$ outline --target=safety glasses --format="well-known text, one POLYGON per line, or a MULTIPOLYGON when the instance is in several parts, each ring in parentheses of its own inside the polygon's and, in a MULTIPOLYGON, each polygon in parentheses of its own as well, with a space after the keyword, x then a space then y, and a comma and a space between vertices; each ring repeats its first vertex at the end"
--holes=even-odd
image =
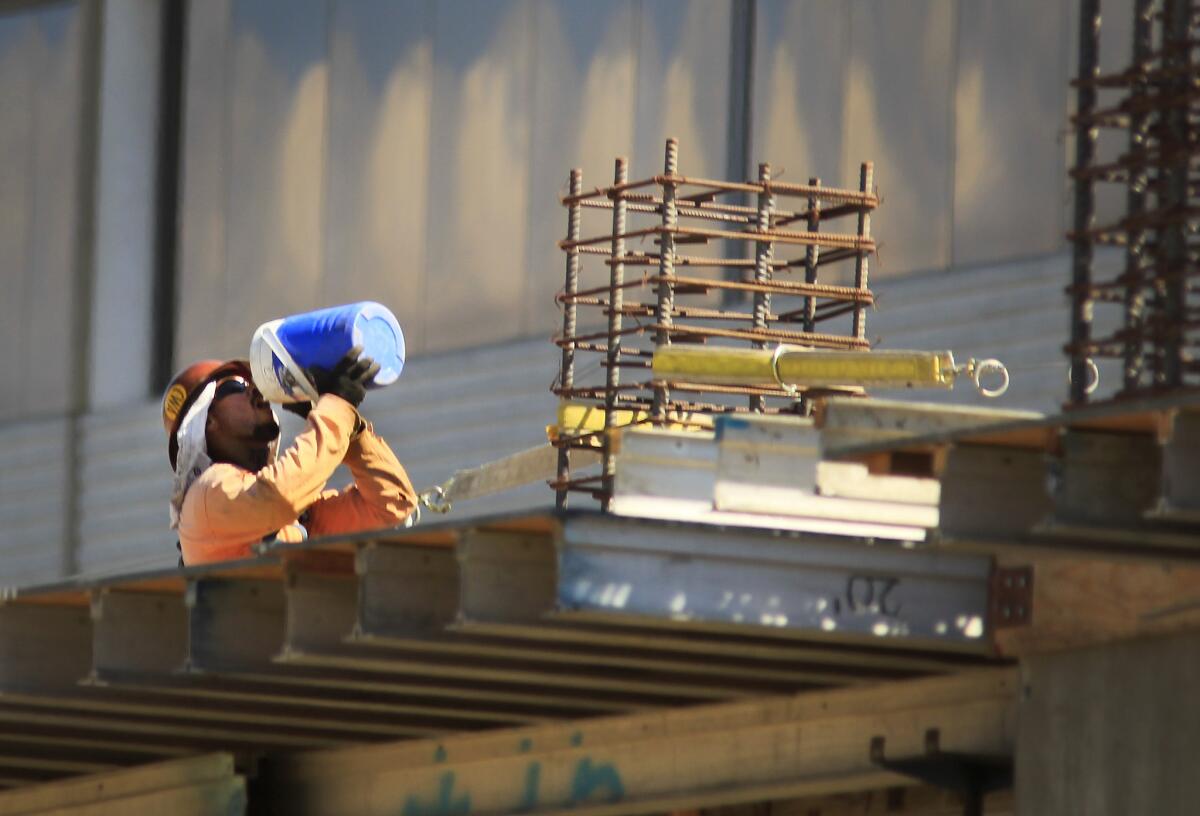
POLYGON ((252 387, 251 383, 241 376, 229 376, 218 381, 214 394, 213 401, 215 402, 225 397, 245 393, 252 387))

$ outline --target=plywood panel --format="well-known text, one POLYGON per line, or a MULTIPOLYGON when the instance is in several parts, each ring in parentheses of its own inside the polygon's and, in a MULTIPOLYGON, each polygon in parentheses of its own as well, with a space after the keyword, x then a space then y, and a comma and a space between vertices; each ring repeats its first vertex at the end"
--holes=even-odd
POLYGON ((200 358, 219 354, 213 328, 221 324, 224 313, 224 293, 228 156, 226 147, 227 117, 226 83, 229 71, 227 56, 231 0, 192 0, 188 6, 188 19, 182 140, 177 293, 178 305, 174 354, 176 369, 200 358))
POLYGON ((879 256, 872 265, 871 276, 876 279, 905 272, 945 268, 950 262, 952 132, 950 102, 954 71, 954 4, 947 0, 918 0, 906 3, 878 3, 867 0, 853 0, 851 14, 851 49, 848 71, 841 177, 857 183, 859 163, 869 159, 875 161, 877 185, 886 202, 872 223, 872 231, 881 245, 879 256))
POLYGON ((845 93, 850 41, 850 5, 840 0, 771 0, 756 4, 756 37, 755 41, 752 166, 767 160, 790 181, 803 184, 812 175, 832 186, 853 186, 858 177, 842 178, 842 142, 845 93))
MULTIPOLYGON (((553 296, 564 284, 565 255, 556 245, 567 233, 567 212, 557 199, 567 192, 570 168, 582 168, 585 188, 611 183, 615 156, 631 156, 633 141, 638 6, 629 0, 599 4, 582 0, 559 0, 535 5, 537 43, 532 110, 530 181, 529 262, 524 322, 531 333, 547 334, 561 328, 561 313, 553 304, 553 296)), ((588 212, 584 221, 586 234, 602 234, 611 227, 611 215, 605 212, 588 212)), ((594 259, 588 262, 584 286, 603 284, 607 269, 594 259)))
POLYGON ((1033 0, 987 0, 958 7, 957 73, 954 100, 955 139, 954 168, 954 263, 963 264, 1056 251, 1066 246, 1061 204, 1067 188, 1061 132, 1068 80, 1065 59, 1068 38, 1062 4, 1033 0))
POLYGON ((430 350, 462 348, 521 335, 527 261, 533 4, 525 0, 498 2, 461 0, 436 4, 434 26, 434 73, 428 216, 428 267, 424 302, 430 316, 424 333, 430 350))
POLYGON ((243 0, 234 5, 231 21, 229 96, 229 178, 227 208, 224 332, 217 344, 223 356, 244 355, 253 330, 265 320, 317 307, 323 256, 323 208, 328 73, 325 4, 320 0, 243 0))
POLYGON ((4 296, 0 298, 0 380, 7 385, 0 389, 0 420, 20 416, 25 408, 26 396, 23 389, 11 386, 23 378, 27 349, 25 335, 25 295, 31 274, 31 239, 32 226, 33 158, 35 146, 34 110, 38 53, 36 22, 31 14, 0 15, 0 110, 6 112, 0 118, 0 154, 7 158, 0 162, 0 256, 5 259, 0 268, 4 296))
POLYGON ((334 4, 331 16, 328 165, 325 214, 325 266, 319 290, 321 303, 330 304, 372 299, 389 305, 402 325, 409 353, 422 350, 426 313, 422 299, 425 283, 430 115, 433 64, 432 41, 433 3, 429 0, 409 0, 405 2, 340 0, 334 4))

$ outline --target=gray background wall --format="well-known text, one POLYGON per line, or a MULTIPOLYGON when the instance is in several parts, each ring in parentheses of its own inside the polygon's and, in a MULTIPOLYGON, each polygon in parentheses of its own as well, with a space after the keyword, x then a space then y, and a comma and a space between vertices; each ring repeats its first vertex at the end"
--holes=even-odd
MULTIPOLYGON (((244 355, 250 332, 265 319, 321 305, 371 297, 393 306, 405 328, 412 360, 399 386, 372 396, 367 406, 421 486, 538 441, 553 415, 555 292, 561 285, 564 213, 557 200, 572 166, 583 167, 585 186, 610 180, 614 155, 629 155, 634 178, 657 170, 667 135, 681 139, 681 169, 695 175, 735 177, 766 160, 787 180, 853 186, 860 160, 873 159, 884 202, 872 226, 882 245, 871 275, 880 302, 867 327, 881 348, 950 348, 959 356, 997 356, 1011 365, 1014 385, 1000 406, 1055 410, 1066 394, 1065 367, 1069 140, 1066 136, 1077 12, 1072 0, 757 0, 399 0, 192 0, 186 3, 179 192, 173 287, 179 300, 170 341, 157 338, 155 293, 172 267, 155 261, 160 114, 163 4, 156 0, 0 4, 0 255, 5 283, 0 322, 0 585, 175 560, 164 509, 168 475, 151 371, 203 356, 244 355)), ((1128 59, 1130 1, 1105 2, 1104 64, 1117 69, 1128 59)), ((462 512, 549 502, 549 491, 534 488, 462 512)), ((910 396, 980 403, 972 391, 910 396)), ((1101 213, 1117 213, 1119 197, 1104 198, 1101 213)))

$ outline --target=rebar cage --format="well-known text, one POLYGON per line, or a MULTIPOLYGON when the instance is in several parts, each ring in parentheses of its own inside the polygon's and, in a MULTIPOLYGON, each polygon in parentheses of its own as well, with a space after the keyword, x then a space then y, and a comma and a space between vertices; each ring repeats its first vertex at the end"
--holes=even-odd
POLYGON ((595 422, 568 429, 558 424, 559 468, 555 487, 561 508, 572 490, 593 496, 607 509, 614 473, 611 429, 623 424, 690 425, 711 414, 733 412, 807 412, 813 392, 778 385, 714 385, 654 378, 651 364, 655 348, 677 342, 763 349, 782 344, 828 349, 867 350, 866 311, 875 302, 868 286, 869 258, 877 249, 870 235, 871 213, 878 205, 871 162, 861 164, 858 189, 827 188, 816 177, 803 184, 773 181, 770 164, 761 164, 755 181, 731 182, 681 175, 677 140, 667 139, 663 174, 630 182, 625 158, 616 158, 613 184, 584 191, 581 170, 572 170, 563 204, 567 211, 567 236, 560 244, 566 255, 565 285, 556 298, 563 311, 562 332, 554 340, 561 349, 560 374, 553 388, 563 406, 591 407, 595 422), (603 451, 600 474, 571 474, 571 450, 603 451), (612 213, 601 234, 583 235, 584 211, 612 213))
POLYGON ((1121 360, 1123 379, 1118 398, 1200 386, 1200 366, 1194 353, 1200 344, 1200 246, 1194 237, 1200 225, 1196 196, 1200 181, 1193 177, 1200 155, 1194 129, 1200 112, 1200 61, 1196 61, 1198 12, 1192 0, 1134 0, 1132 64, 1116 74, 1099 73, 1100 0, 1081 0, 1077 110, 1072 120, 1076 129, 1075 196, 1072 281, 1067 291, 1071 298, 1071 340, 1065 349, 1071 359, 1070 405, 1086 404, 1098 375, 1092 358, 1121 360), (1114 223, 1095 225, 1095 188, 1097 184, 1122 185, 1126 188, 1124 216, 1114 223), (1124 261, 1119 272, 1099 280, 1093 264, 1095 246, 1124 247, 1124 261), (1127 131, 1127 150, 1113 161, 1097 161, 1097 143, 1102 135, 1118 136, 1127 131), (1097 321, 1117 324, 1116 331, 1095 337, 1097 321), (1115 101, 1100 106, 1101 94, 1116 95, 1115 101))

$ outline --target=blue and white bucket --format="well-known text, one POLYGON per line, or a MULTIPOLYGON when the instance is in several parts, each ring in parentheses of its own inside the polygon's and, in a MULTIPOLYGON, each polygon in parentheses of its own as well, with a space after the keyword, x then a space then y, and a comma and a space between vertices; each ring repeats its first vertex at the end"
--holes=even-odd
POLYGON ((376 302, 364 301, 295 315, 266 322, 255 331, 251 341, 249 359, 255 384, 267 400, 282 403, 315 401, 318 396, 304 369, 314 366, 330 369, 355 346, 362 347, 362 355, 380 363, 380 369, 367 388, 382 388, 395 382, 401 374, 405 358, 405 342, 398 321, 388 308, 376 302))

